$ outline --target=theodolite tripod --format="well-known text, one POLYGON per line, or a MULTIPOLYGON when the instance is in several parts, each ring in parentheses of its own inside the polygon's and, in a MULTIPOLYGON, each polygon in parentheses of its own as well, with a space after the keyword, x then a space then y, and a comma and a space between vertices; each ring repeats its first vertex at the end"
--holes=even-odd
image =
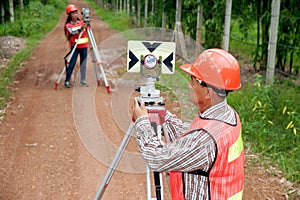
MULTIPOLYGON (((138 100, 140 102, 144 102, 146 107, 151 124, 159 139, 162 139, 162 135, 164 135, 168 143, 169 141, 167 130, 165 124, 165 119, 166 111, 164 107, 163 99, 159 94, 159 90, 155 90, 154 84, 153 77, 149 76, 151 77, 147 77, 147 82, 145 86, 142 86, 135 90, 141 93, 141 95, 138 100), (148 91, 150 93, 145 94, 144 91, 148 91), (147 98, 143 97, 144 94, 147 95, 147 98)), ((109 183, 126 148, 132 135, 133 135, 134 131, 135 122, 132 120, 131 124, 127 130, 123 139, 112 161, 96 194, 93 200, 100 200, 102 197, 109 183)), ((147 200, 152 200, 154 199, 159 200, 163 200, 164 193, 163 192, 163 180, 162 173, 154 172, 154 178, 155 190, 156 198, 152 198, 151 177, 149 168, 146 164, 146 171, 147 193, 147 200)))

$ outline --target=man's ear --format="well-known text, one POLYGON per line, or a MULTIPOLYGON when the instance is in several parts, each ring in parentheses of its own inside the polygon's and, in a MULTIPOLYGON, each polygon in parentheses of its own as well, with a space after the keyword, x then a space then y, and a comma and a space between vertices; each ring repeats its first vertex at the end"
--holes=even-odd
POLYGON ((214 95, 214 90, 211 88, 207 87, 207 92, 206 97, 211 98, 212 98, 213 93, 214 95))

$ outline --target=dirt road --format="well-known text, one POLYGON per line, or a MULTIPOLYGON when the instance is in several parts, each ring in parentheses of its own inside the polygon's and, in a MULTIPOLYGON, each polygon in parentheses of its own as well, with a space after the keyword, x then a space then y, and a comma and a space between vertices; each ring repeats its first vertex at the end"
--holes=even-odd
MULTIPOLYGON (((108 95, 104 86, 96 87, 96 83, 91 83, 91 88, 82 88, 76 85, 70 89, 66 89, 61 84, 58 90, 54 90, 54 85, 63 66, 63 57, 68 51, 67 44, 63 35, 63 27, 66 17, 64 12, 60 18, 56 27, 39 44, 28 61, 23 65, 17 75, 13 87, 15 91, 6 110, 6 115, 0 125, 0 200, 25 200, 52 199, 58 200, 75 199, 93 199, 107 169, 107 165, 103 164, 95 154, 91 153, 91 148, 101 153, 107 153, 108 149, 102 145, 88 146, 83 140, 90 138, 84 138, 85 128, 83 131, 78 129, 88 127, 90 121, 89 116, 84 116, 85 110, 94 105, 98 122, 109 140, 117 148, 125 132, 116 122, 114 113, 121 114, 117 111, 111 112, 111 102, 118 91, 114 90, 114 84, 115 74, 108 73, 107 77, 111 85, 112 93, 108 95), (81 97, 80 102, 76 101, 76 94, 82 93, 90 100, 81 97), (77 121, 81 121, 85 126, 79 126, 77 121), (95 102, 89 102, 92 97, 95 102), (79 110, 74 113, 74 108, 79 110), (80 113, 84 115, 75 115, 80 113)), ((246 164, 245 199, 285 199, 283 187, 278 181, 277 177, 271 176, 260 168, 254 165, 246 164)), ((103 199, 113 200, 132 199, 146 199, 145 175, 141 173, 126 172, 117 170, 114 175, 109 186, 104 195, 103 199)), ((99 43, 112 36, 117 32, 109 29, 107 24, 100 20, 92 11, 92 20, 93 30, 96 41, 99 43)), ((128 149, 134 153, 137 151, 134 139, 131 139, 128 149)), ((73 1, 80 8, 84 3, 80 1, 73 1)), ((252 158, 248 154, 247 159, 252 158)), ((129 163, 134 165, 135 161, 129 163)), ((127 127, 126 123, 122 127, 127 127)))

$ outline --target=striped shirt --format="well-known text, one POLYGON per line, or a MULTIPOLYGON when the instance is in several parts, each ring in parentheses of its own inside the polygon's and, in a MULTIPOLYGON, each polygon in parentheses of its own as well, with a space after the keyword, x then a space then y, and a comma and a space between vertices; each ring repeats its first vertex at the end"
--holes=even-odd
MULTIPOLYGON (((167 111, 166 117, 166 125, 171 142, 170 143, 166 143, 158 139, 150 123, 148 116, 143 116, 136 120, 137 140, 141 154, 151 169, 155 171, 179 171, 184 172, 185 194, 185 199, 190 200, 198 200, 209 199, 208 177, 196 175, 191 173, 185 173, 200 170, 207 172, 212 166, 217 153, 215 141, 205 130, 197 130, 185 135, 178 140, 177 138, 189 128, 190 124, 191 123, 183 122, 174 115, 167 111)), ((236 125, 236 119, 234 111, 227 103, 225 99, 224 101, 210 108, 203 113, 199 114, 199 117, 209 119, 219 120, 229 124, 236 125)))

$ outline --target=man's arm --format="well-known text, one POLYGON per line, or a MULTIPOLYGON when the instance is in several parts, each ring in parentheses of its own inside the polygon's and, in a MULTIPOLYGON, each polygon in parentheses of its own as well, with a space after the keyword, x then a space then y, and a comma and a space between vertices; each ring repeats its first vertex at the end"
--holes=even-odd
POLYGON ((168 111, 167 112, 165 117, 166 121, 166 126, 168 131, 169 137, 170 135, 170 140, 173 141, 177 140, 177 138, 189 128, 190 124, 189 122, 184 122, 181 120, 177 118, 177 116, 168 111))
POLYGON ((206 171, 210 168, 213 163, 215 156, 216 152, 216 148, 215 143, 212 137, 203 130, 199 130, 192 132, 177 140, 169 144, 167 144, 157 138, 156 134, 151 126, 148 116, 143 116, 136 121, 137 138, 136 138, 141 154, 151 168, 156 171, 179 171, 188 172, 200 169, 206 171))

